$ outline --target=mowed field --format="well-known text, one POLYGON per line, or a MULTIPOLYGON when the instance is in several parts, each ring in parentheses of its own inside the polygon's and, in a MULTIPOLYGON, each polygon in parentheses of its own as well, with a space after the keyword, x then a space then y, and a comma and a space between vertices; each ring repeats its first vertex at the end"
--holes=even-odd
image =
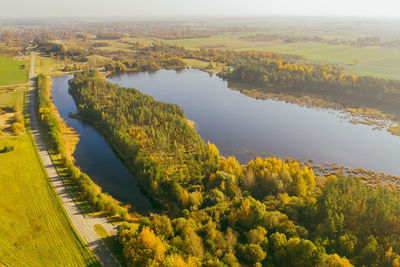
MULTIPOLYGON (((54 190, 51 186, 36 152, 31 136, 26 130, 21 136, 0 135, 0 151, 6 146, 13 146, 14 150, 10 152, 0 153, 0 266, 98 266, 97 260, 79 238, 72 227, 60 201, 54 190)), ((1 105, 17 104, 22 106, 24 90, 21 89, 7 95, 0 94, 1 105)))
MULTIPOLYGON (((346 72, 353 73, 357 75, 369 75, 382 78, 395 79, 400 79, 400 49, 396 49, 372 46, 358 48, 342 45, 331 45, 323 43, 307 43, 303 42, 293 43, 285 43, 280 41, 262 42, 253 42, 240 39, 244 34, 225 34, 206 38, 181 39, 171 40, 160 40, 170 44, 175 44, 194 49, 205 48, 244 50, 269 51, 283 53, 294 54, 303 56, 311 61, 337 64, 343 66, 346 72), (359 64, 354 64, 354 60, 358 60, 359 64)), ((255 33, 247 33, 246 35, 251 34, 255 33)))
POLYGON ((22 99, 23 95, 21 91, 24 91, 26 88, 26 86, 17 86, 19 87, 14 87, 12 90, 4 92, 0 89, 0 106, 13 105, 15 105, 19 103, 22 103, 22 99))
POLYGON ((14 146, 15 150, 7 153, 0 153, 0 244, 0 266, 88 266, 96 262, 92 255, 75 234, 58 199, 46 178, 35 152, 29 136, 25 134, 18 137, 0 139, 0 149, 9 144, 14 146))
POLYGON ((12 58, 5 56, 0 56, 0 86, 9 85, 15 84, 26 83, 28 78, 28 69, 29 69, 28 65, 29 61, 25 60, 19 60, 17 61, 12 58), (23 67, 25 64, 25 68, 23 67))

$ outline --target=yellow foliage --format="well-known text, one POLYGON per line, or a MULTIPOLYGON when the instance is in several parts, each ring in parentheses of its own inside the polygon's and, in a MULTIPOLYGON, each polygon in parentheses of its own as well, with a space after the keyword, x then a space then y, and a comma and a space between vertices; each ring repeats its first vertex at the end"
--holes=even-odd
POLYGON ((243 219, 248 217, 250 213, 251 205, 251 203, 249 199, 245 199, 242 203, 238 214, 238 218, 242 218, 243 219))
POLYGON ((320 264, 319 262, 318 267, 352 267, 353 265, 345 258, 340 257, 338 254, 334 254, 330 255, 326 254, 322 256, 321 259, 320 264))
POLYGON ((213 144, 208 141, 207 144, 207 149, 210 153, 211 155, 215 157, 219 157, 219 153, 220 153, 218 149, 215 144, 213 144))
POLYGON ((284 192, 285 193, 282 193, 278 195, 278 199, 282 202, 282 204, 286 205, 287 204, 290 202, 290 195, 289 197, 288 193, 284 192))
POLYGON ((152 250, 153 254, 153 259, 161 263, 164 259, 166 250, 165 246, 162 242, 154 233, 150 228, 146 227, 144 227, 138 237, 138 239, 139 243, 147 249, 148 249, 152 250))
POLYGON ((181 199, 181 203, 183 207, 187 207, 189 204, 190 197, 189 192, 185 189, 182 194, 181 199))
POLYGON ((266 175, 281 177, 281 179, 285 179, 289 183, 293 182, 295 187, 292 191, 295 191, 297 196, 305 196, 308 191, 313 191, 316 185, 314 171, 306 166, 300 166, 299 162, 295 161, 288 163, 287 164, 284 160, 273 157, 264 159, 257 157, 256 159, 249 162, 246 166, 246 173, 252 172, 255 177, 263 177, 266 175))
POLYGON ((194 260, 190 257, 189 257, 187 262, 180 256, 178 254, 174 254, 169 256, 164 260, 163 266, 168 267, 196 267, 197 265, 194 260))
POLYGON ((243 170, 241 166, 235 157, 231 156, 226 159, 223 158, 220 160, 218 169, 230 174, 237 176, 243 176, 243 170))

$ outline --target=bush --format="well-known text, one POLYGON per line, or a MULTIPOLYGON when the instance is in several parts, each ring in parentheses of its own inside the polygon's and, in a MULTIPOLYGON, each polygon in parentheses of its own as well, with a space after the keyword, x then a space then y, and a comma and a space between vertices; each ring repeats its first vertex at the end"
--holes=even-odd
POLYGON ((16 113, 18 114, 15 114, 14 118, 16 122, 23 124, 24 120, 23 115, 20 113, 16 113))
POLYGON ((14 146, 5 146, 0 152, 1 153, 5 153, 10 152, 14 150, 14 146))
POLYGON ((19 122, 16 122, 12 124, 11 128, 14 133, 14 134, 18 135, 21 134, 21 133, 23 130, 24 129, 24 125, 23 124, 19 122))
POLYGON ((20 111, 20 107, 18 105, 14 105, 12 108, 13 112, 17 112, 20 111))

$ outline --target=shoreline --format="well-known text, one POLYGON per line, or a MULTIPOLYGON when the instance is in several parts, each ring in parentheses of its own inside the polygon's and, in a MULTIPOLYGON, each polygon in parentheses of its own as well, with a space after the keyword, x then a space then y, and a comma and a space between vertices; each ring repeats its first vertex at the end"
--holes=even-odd
POLYGON ((242 94, 256 99, 282 101, 286 103, 295 104, 302 107, 336 111, 342 113, 344 117, 340 116, 338 118, 347 119, 350 123, 357 124, 362 124, 371 126, 373 130, 385 130, 394 135, 400 136, 400 115, 388 113, 374 108, 352 106, 354 107, 347 106, 310 94, 298 94, 298 95, 288 92, 281 92, 277 93, 272 91, 268 92, 261 91, 263 88, 249 87, 245 84, 239 83, 228 82, 228 87, 232 90, 238 91, 242 94))

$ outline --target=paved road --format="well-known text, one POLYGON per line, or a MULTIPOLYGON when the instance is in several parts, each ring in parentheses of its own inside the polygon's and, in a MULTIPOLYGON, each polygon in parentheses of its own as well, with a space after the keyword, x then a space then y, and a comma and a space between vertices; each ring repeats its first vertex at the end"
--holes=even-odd
POLYGON ((115 233, 115 229, 111 223, 104 217, 86 217, 82 212, 79 206, 74 202, 68 189, 64 184, 55 167, 54 166, 40 133, 37 123, 34 101, 35 101, 34 95, 34 55, 32 52, 31 57, 31 61, 29 95, 29 109, 31 129, 38 151, 49 176, 56 190, 73 225, 78 233, 97 257, 102 266, 120 266, 117 261, 94 230, 93 225, 100 224, 110 233, 115 233))

